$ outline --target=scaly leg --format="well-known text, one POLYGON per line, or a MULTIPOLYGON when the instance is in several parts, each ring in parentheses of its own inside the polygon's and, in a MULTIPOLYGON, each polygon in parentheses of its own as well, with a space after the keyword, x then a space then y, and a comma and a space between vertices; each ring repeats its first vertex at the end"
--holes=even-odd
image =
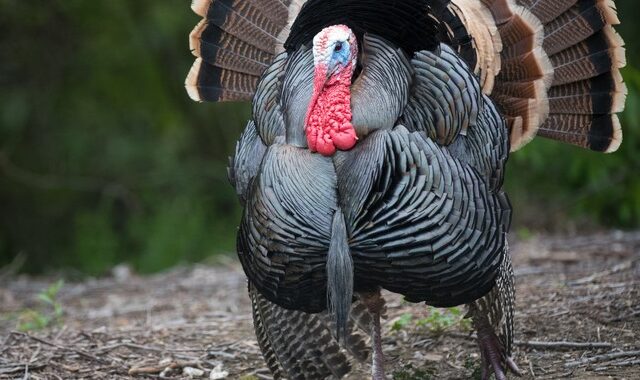
POLYGON ((474 317, 474 326, 477 331, 477 340, 481 352, 482 362, 482 380, 488 380, 491 373, 495 373, 495 380, 506 380, 506 373, 507 369, 519 376, 521 375, 519 369, 511 357, 507 353, 501 340, 496 334, 493 328, 486 317, 474 317))
POLYGON ((384 356, 382 350, 381 323, 380 322, 381 315, 384 310, 384 301, 378 289, 377 291, 369 293, 360 293, 361 300, 368 308, 372 316, 371 331, 371 335, 373 348, 372 359, 372 380, 385 380, 387 379, 384 368, 384 356))

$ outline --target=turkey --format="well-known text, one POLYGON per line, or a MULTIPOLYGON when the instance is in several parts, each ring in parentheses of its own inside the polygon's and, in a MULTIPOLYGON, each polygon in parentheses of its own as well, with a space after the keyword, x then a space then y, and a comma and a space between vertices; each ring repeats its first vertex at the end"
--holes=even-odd
POLYGON ((613 0, 194 0, 191 8, 203 18, 190 35, 190 48, 197 58, 185 82, 189 96, 196 101, 253 101, 253 114, 240 138, 229 167, 229 177, 244 209, 237 237, 237 252, 248 279, 257 339, 274 378, 303 379, 341 378, 350 371, 353 361, 372 361, 372 378, 385 379, 379 320, 385 309, 380 289, 402 294, 408 301, 440 307, 468 305, 481 354, 483 378, 505 379, 508 372, 520 373, 512 357, 514 304, 514 277, 506 240, 512 211, 502 187, 507 157, 538 135, 597 151, 614 152, 623 139, 617 114, 623 110, 626 91, 619 69, 625 65, 623 42, 612 26, 618 24, 613 0))

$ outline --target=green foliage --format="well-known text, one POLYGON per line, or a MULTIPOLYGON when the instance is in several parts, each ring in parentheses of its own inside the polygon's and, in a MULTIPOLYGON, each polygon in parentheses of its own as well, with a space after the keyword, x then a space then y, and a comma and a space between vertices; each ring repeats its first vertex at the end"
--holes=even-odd
POLYGON ((522 241, 530 240, 534 236, 532 231, 529 228, 525 227, 521 227, 517 229, 516 234, 519 240, 524 240, 522 241))
POLYGON ((395 321, 394 322, 391 327, 392 331, 399 331, 403 329, 409 325, 412 322, 413 318, 413 314, 410 313, 406 313, 401 316, 395 321))
POLYGON ((37 309, 27 309, 21 312, 18 318, 18 324, 17 329, 20 331, 30 331, 43 329, 61 321, 63 314, 63 309, 62 305, 57 299, 58 294, 64 284, 63 280, 59 280, 40 292, 37 296, 39 303, 37 309))
MULTIPOLYGON (((22 252, 28 257, 26 271, 39 272, 68 266, 96 276, 118 263, 127 262, 144 272, 157 271, 179 263, 198 261, 210 256, 233 251, 240 212, 234 192, 226 181, 226 162, 251 111, 248 104, 196 104, 187 97, 182 84, 194 58, 188 51, 188 33, 199 20, 184 2, 55 0, 34 4, 18 0, 0 0, 0 47, 4 53, 0 75, 0 267, 22 252)), ((574 224, 600 225, 632 228, 640 226, 640 159, 636 152, 640 147, 640 90, 638 25, 632 19, 640 10, 640 1, 616 0, 622 21, 621 32, 627 41, 629 67, 623 72, 631 90, 622 120, 626 138, 619 152, 606 156, 539 139, 512 156, 507 171, 506 186, 514 204, 516 225, 530 230, 566 228, 574 224)))
POLYGON ((470 321, 464 318, 462 311, 459 307, 455 307, 444 309, 429 307, 428 312, 428 316, 423 318, 416 318, 412 313, 405 313, 395 320, 391 327, 391 331, 399 331, 411 326, 425 329, 434 334, 440 335, 451 328, 457 326, 466 331, 471 329, 470 321))
POLYGON ((82 0, 49 1, 35 6, 20 1, 0 0, 0 46, 11 55, 0 67, 0 238, 0 267, 21 251, 29 257, 25 270, 32 272, 58 267, 74 267, 85 273, 99 275, 119 262, 129 262, 142 271, 157 271, 179 263, 198 261, 212 255, 234 251, 239 212, 235 193, 226 180, 226 162, 250 112, 247 104, 196 104, 188 98, 182 84, 193 60, 188 48, 188 33, 199 20, 187 4, 152 1, 90 3, 82 0))
POLYGON ((428 369, 414 368, 410 363, 403 368, 394 371, 392 375, 393 380, 429 380, 433 379, 435 375, 433 369, 428 369))
POLYGON ((460 325, 465 329, 469 328, 467 319, 464 319, 460 308, 456 307, 446 309, 430 308, 429 315, 425 318, 418 319, 415 326, 427 328, 431 332, 437 335, 439 335, 456 325, 460 325))

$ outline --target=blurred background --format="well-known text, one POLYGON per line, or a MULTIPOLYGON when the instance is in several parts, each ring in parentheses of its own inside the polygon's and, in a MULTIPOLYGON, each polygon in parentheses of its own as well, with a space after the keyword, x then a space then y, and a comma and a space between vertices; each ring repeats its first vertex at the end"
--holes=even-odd
MULTIPOLYGON (((182 263, 202 261, 223 254, 234 255, 235 231, 241 214, 236 197, 226 178, 226 164, 251 110, 248 104, 196 104, 189 99, 182 85, 193 60, 188 47, 188 34, 200 19, 191 12, 188 1, 126 0, 95 1, 77 0, 34 1, 0 0, 0 267, 20 260, 22 271, 32 273, 62 271, 79 275, 101 275, 117 264, 126 263, 143 273, 158 271, 182 263)), ((629 88, 626 111, 622 117, 625 139, 621 149, 613 155, 603 155, 540 139, 510 157, 506 186, 515 208, 514 235, 524 239, 536 233, 567 233, 609 229, 638 229, 640 220, 640 24, 633 19, 640 14, 640 0, 616 0, 623 25, 618 29, 627 42, 628 67, 623 71, 629 88)))

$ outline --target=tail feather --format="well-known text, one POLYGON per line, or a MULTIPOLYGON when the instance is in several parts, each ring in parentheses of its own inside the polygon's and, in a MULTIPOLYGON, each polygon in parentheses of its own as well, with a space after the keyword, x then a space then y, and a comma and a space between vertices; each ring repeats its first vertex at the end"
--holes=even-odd
POLYGON ((563 13, 559 14, 557 18, 545 25, 545 37, 543 46, 548 55, 553 55, 565 49, 575 45, 583 41, 608 25, 616 25, 620 23, 615 11, 615 6, 611 0, 580 0, 573 6, 563 13))
POLYGON ((194 63, 186 79, 185 86, 190 97, 195 101, 240 100, 250 99, 253 95, 253 90, 256 86, 259 78, 232 71, 210 65, 198 57, 194 63))
POLYGON ((618 34, 614 30, 609 26, 577 44, 557 53, 550 58, 555 68, 553 86, 580 81, 591 78, 608 72, 614 68, 624 67, 626 63, 624 43, 618 34))
POLYGON ((555 114, 592 114, 599 115, 611 113, 618 113, 623 111, 626 95, 626 89, 624 85, 622 77, 619 72, 615 71, 600 75, 589 79, 562 85, 552 87, 549 92, 549 99, 551 112, 555 114))
POLYGON ((581 115, 604 114, 610 112, 621 112, 623 107, 621 103, 617 105, 612 105, 612 100, 622 93, 603 92, 599 93, 592 92, 586 95, 579 94, 560 97, 550 98, 550 112, 553 114, 577 114, 581 115))
MULTIPOLYGON (((553 57, 554 64, 555 68, 554 72, 555 76, 553 84, 555 86, 579 81, 587 79, 609 72, 611 69, 612 65, 624 65, 624 49, 620 48, 612 48, 605 50, 589 54, 570 62, 566 63, 559 63, 562 61, 554 59, 560 54, 553 57)), ((572 55, 575 53, 568 50, 575 50, 572 48, 565 50, 566 53, 572 55)))
POLYGON ((481 0, 492 15, 500 35, 502 48, 501 57, 502 64, 491 95, 501 107, 510 127, 511 147, 516 150, 532 139, 536 134, 598 151, 609 152, 615 151, 621 143, 622 135, 618 118, 615 114, 623 110, 627 91, 619 71, 626 65, 624 42, 612 27, 619 23, 613 0, 481 0))
MULTIPOLYGON (((269 30, 269 33, 278 33, 287 21, 289 14, 289 7, 292 0, 242 0, 228 1, 227 2, 232 4, 231 7, 237 12, 248 18, 263 19, 269 22, 271 26, 275 26, 276 30, 269 30), (259 18, 253 14, 260 14, 259 18)), ((265 29, 269 28, 265 22, 263 25, 265 29)))
POLYGON ((574 5, 575 5, 578 0, 557 0, 549 1, 527 0, 521 0, 522 5, 526 6, 544 25, 556 19, 557 15, 565 12, 574 5))
POLYGON ((610 153, 617 150, 622 142, 622 135, 621 126, 617 115, 590 115, 568 114, 552 114, 540 128, 539 135, 545 137, 583 147, 588 147, 593 150, 610 153))
POLYGON ((501 107, 510 129, 512 151, 525 144, 533 138, 541 121, 545 119, 548 114, 548 104, 545 98, 546 91, 551 84, 553 72, 552 64, 541 47, 543 43, 544 33, 544 25, 525 7, 513 0, 482 0, 492 14, 499 32, 502 47, 501 56, 502 65, 496 79, 496 83, 491 95, 501 107), (528 90, 525 94, 513 91, 524 86, 528 90))
POLYGON ((254 76, 260 76, 268 66, 271 55, 258 49, 231 35, 223 31, 216 26, 208 23, 207 20, 202 20, 190 34, 190 47, 194 55, 201 58, 206 62, 212 65, 225 69, 254 76))
POLYGON ((518 82, 500 83, 500 94, 504 96, 515 97, 521 97, 531 99, 538 99, 546 92, 546 88, 543 83, 537 81, 531 82, 526 81, 522 82, 518 82))
POLYGON ((274 58, 283 43, 282 33, 286 30, 291 18, 290 14, 299 8, 290 7, 301 0, 193 0, 191 8, 204 19, 195 27, 190 36, 190 48, 197 58, 186 81, 187 90, 192 99, 199 101, 242 101, 251 100, 260 77, 274 58))
POLYGON ((540 135, 546 137, 603 152, 612 152, 618 149, 622 141, 622 131, 617 113, 623 110, 627 91, 619 71, 626 65, 624 42, 612 26, 620 23, 612 0, 580 0, 546 25, 545 49, 549 55, 554 67, 554 81, 548 93, 550 116, 540 127, 540 135))
POLYGON ((537 62, 536 51, 534 50, 518 56, 511 57, 507 57, 502 60, 502 66, 499 78, 509 79, 507 83, 527 81, 531 78, 542 78, 545 74, 545 68, 537 62))
POLYGON ((345 221, 342 212, 339 210, 334 213, 331 235, 332 234, 326 265, 327 271, 327 290, 329 310, 335 319, 338 340, 344 341, 348 334, 347 324, 348 324, 353 295, 353 282, 354 274, 353 263, 349 249, 345 221))
POLYGON ((257 8, 252 1, 242 0, 210 0, 206 1, 197 1, 192 4, 193 9, 202 9, 204 3, 208 5, 208 9, 205 17, 208 21, 247 43, 259 48, 272 46, 276 43, 278 34, 283 27, 286 20, 280 20, 279 24, 274 24, 270 19, 265 16, 262 10, 257 8))

